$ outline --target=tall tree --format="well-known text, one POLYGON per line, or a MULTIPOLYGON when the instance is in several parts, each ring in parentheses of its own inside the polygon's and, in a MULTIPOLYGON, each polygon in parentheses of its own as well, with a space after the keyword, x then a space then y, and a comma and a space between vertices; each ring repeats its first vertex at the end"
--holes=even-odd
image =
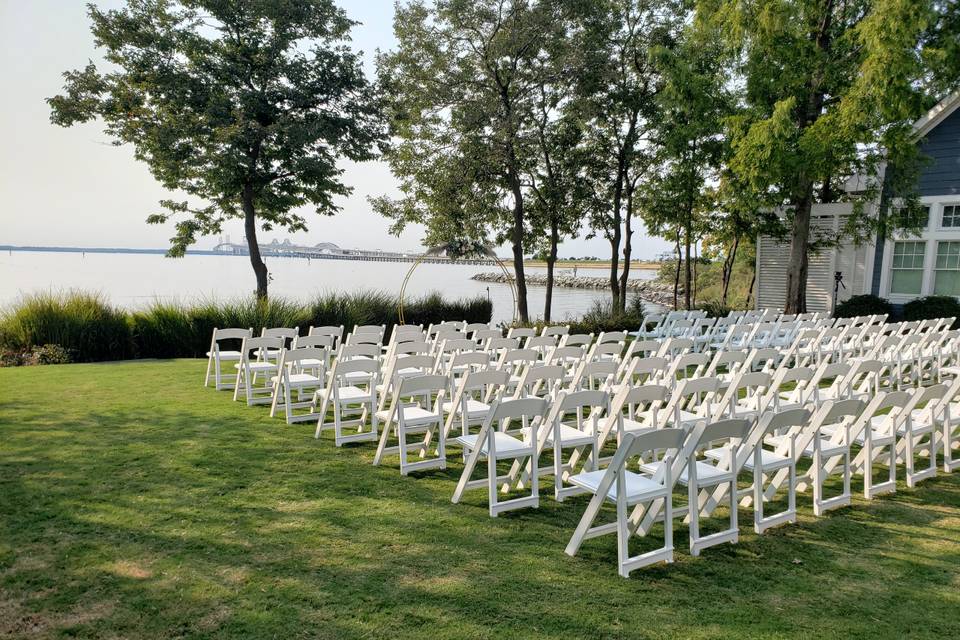
POLYGON ((385 133, 374 89, 365 79, 358 54, 344 45, 353 22, 330 0, 180 0, 130 0, 124 9, 103 11, 90 4, 89 14, 97 47, 102 48, 109 67, 100 71, 92 62, 80 70, 65 73, 64 93, 48 100, 52 123, 65 126, 100 118, 117 145, 133 144, 137 158, 147 164, 155 178, 166 188, 187 194, 189 200, 160 202, 165 212, 149 216, 148 223, 161 223, 178 216, 169 256, 182 256, 199 235, 219 233, 227 219, 242 218, 259 298, 267 297, 269 275, 257 244, 257 228, 283 227, 291 231, 306 230, 307 222, 294 208, 309 204, 325 216, 339 211, 333 198, 351 193, 341 180, 340 158, 361 161, 373 158, 385 133))
POLYGON ((378 72, 386 90, 394 144, 386 156, 401 184, 402 198, 373 198, 374 209, 393 219, 395 231, 412 222, 426 223, 434 240, 453 241, 442 234, 472 233, 511 243, 520 321, 529 321, 524 263, 524 239, 529 233, 524 178, 537 161, 534 146, 534 98, 542 83, 538 75, 545 46, 563 22, 557 18, 560 2, 520 0, 416 0, 397 7, 393 25, 399 48, 378 57, 378 72))
POLYGON ((653 57, 663 79, 657 99, 661 114, 651 137, 656 153, 656 166, 646 190, 645 207, 652 227, 673 226, 682 238, 684 252, 678 263, 683 265, 684 306, 689 309, 695 304, 694 255, 696 245, 703 231, 709 228, 716 202, 716 190, 707 186, 717 181, 726 146, 722 133, 725 118, 731 113, 733 101, 727 90, 724 69, 715 48, 708 42, 688 37, 671 49, 657 48, 653 57))
POLYGON ((580 162, 576 151, 583 135, 579 121, 570 110, 571 75, 579 70, 567 64, 569 52, 565 45, 565 39, 557 38, 552 43, 551 54, 541 59, 542 63, 536 75, 540 83, 533 100, 533 145, 534 161, 529 164, 526 171, 525 183, 530 196, 528 210, 531 234, 530 246, 542 246, 547 267, 546 288, 543 316, 545 322, 551 322, 555 269, 559 242, 562 238, 574 235, 580 227, 582 214, 580 203, 584 194, 584 182, 580 176, 580 162))
MULTIPOLYGON (((923 88, 929 74, 928 58, 942 61, 943 51, 956 51, 956 45, 943 42, 927 31, 949 3, 925 0, 697 0, 698 26, 725 43, 745 93, 745 109, 729 129, 733 153, 729 166, 741 183, 765 197, 768 206, 782 209, 791 243, 787 272, 786 312, 805 311, 808 255, 817 245, 810 232, 812 204, 840 198, 839 181, 852 174, 878 175, 884 163, 897 164, 901 176, 911 176, 917 161, 916 148, 910 134, 910 124, 930 104, 923 88)), ((914 203, 913 195, 901 190, 901 196, 914 203)), ((867 217, 854 217, 869 225, 867 217)))
POLYGON ((572 38, 579 52, 576 108, 582 118, 585 135, 581 150, 585 177, 592 193, 583 201, 593 234, 604 236, 610 245, 610 289, 614 308, 623 311, 626 302, 618 278, 626 205, 632 203, 632 195, 648 155, 644 152, 645 138, 652 124, 657 119, 655 98, 660 85, 660 79, 650 57, 651 48, 658 46, 671 46, 683 22, 684 14, 682 2, 653 0, 603 0, 583 4, 572 38))

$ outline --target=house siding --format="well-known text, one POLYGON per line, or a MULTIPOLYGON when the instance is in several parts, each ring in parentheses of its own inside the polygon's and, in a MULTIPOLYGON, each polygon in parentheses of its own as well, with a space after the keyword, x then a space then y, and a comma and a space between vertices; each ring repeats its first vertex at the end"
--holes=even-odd
POLYGON ((920 152, 932 159, 931 163, 922 170, 918 183, 918 189, 921 196, 960 195, 960 109, 957 109, 929 133, 920 146, 920 152))
MULTIPOLYGON (((855 294, 862 292, 867 276, 865 264, 868 245, 856 245, 845 242, 838 247, 825 249, 809 256, 807 280, 807 311, 830 312, 832 308, 835 270, 843 272, 845 289, 838 292, 838 301, 842 301, 855 294)), ((762 309, 783 308, 785 300, 787 271, 791 243, 768 236, 759 236, 757 246, 756 307, 762 309)), ((813 239, 830 239, 835 238, 842 223, 841 219, 851 213, 853 206, 849 203, 814 204, 811 219, 811 234, 813 239)))

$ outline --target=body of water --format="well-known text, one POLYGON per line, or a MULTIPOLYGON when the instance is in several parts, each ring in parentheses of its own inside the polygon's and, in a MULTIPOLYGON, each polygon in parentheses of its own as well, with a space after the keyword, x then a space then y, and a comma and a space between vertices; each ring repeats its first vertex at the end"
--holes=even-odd
MULTIPOLYGON (((145 305, 155 300, 189 302, 203 297, 224 299, 253 293, 255 283, 248 256, 190 255, 178 260, 154 254, 46 252, 36 251, 10 251, 0 254, 0 305, 8 306, 23 295, 43 291, 77 289, 101 292, 116 305, 131 308, 145 305)), ((320 293, 371 290, 398 292, 411 265, 406 263, 266 258, 271 277, 270 295, 306 300, 320 293)), ((508 321, 512 316, 512 299, 508 285, 472 281, 470 276, 481 271, 497 270, 498 267, 469 265, 421 264, 414 273, 407 287, 408 298, 435 291, 450 299, 488 295, 493 303, 493 321, 508 321)), ((577 317, 590 308, 595 300, 608 298, 608 291, 554 288, 553 317, 558 320, 577 317)), ((528 286, 528 304, 531 317, 542 316, 545 287, 528 286)), ((606 270, 579 268, 578 275, 606 276, 606 270)), ((656 277, 653 270, 634 271, 636 278, 645 279, 656 277)), ((530 268, 531 273, 544 270, 530 268)))

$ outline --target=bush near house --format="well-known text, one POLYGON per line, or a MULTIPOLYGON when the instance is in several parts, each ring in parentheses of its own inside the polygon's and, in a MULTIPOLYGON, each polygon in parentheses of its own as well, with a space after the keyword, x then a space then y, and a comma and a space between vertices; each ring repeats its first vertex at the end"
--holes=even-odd
POLYGON ((951 296, 928 296, 913 300, 905 304, 903 308, 904 320, 908 321, 954 317, 953 329, 960 326, 960 301, 951 296))
MULTIPOLYGON (((0 314, 0 363, 8 365, 70 361, 83 362, 145 358, 202 357, 208 349, 213 327, 249 327, 257 331, 263 327, 297 327, 305 335, 311 326, 342 325, 349 331, 356 324, 385 324, 389 332, 398 321, 396 296, 376 291, 351 294, 329 293, 304 303, 281 298, 272 298, 265 302, 250 298, 222 301, 210 300, 191 305, 156 302, 144 309, 128 311, 114 307, 101 295, 75 291, 59 293, 43 293, 26 296, 18 303, 0 314)), ((438 293, 405 302, 405 322, 426 325, 444 320, 464 320, 468 322, 490 322, 493 306, 485 297, 445 301, 438 293)))
POLYGON ((885 314, 889 316, 892 312, 892 305, 888 300, 871 294, 864 294, 862 295, 855 295, 837 304, 833 314, 834 318, 842 318, 869 315, 885 314))

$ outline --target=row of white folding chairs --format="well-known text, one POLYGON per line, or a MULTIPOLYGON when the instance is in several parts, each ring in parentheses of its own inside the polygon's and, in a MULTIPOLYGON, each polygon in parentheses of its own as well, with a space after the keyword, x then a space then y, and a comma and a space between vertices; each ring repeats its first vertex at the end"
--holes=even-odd
POLYGON ((672 560, 670 497, 677 482, 689 486, 688 505, 697 504, 697 509, 680 509, 690 523, 690 548, 695 556, 706 547, 737 539, 736 504, 741 497, 755 506, 754 525, 758 533, 779 523, 796 521, 795 493, 812 487, 815 515, 850 503, 850 475, 863 474, 866 498, 895 489, 896 462, 904 462, 908 486, 936 473, 937 450, 943 451, 945 472, 957 467, 950 455, 959 444, 956 423, 958 382, 918 389, 874 394, 870 399, 847 399, 781 411, 764 408, 746 417, 730 417, 719 412, 700 420, 670 419, 671 410, 664 406, 661 418, 641 423, 631 408, 626 417, 623 412, 630 404, 653 404, 666 398, 667 388, 622 386, 605 399, 602 392, 573 391, 552 402, 547 398, 512 398, 491 403, 480 432, 455 438, 468 452, 465 468, 452 499, 458 503, 467 489, 486 488, 491 516, 508 509, 539 505, 537 478, 545 472, 554 475, 556 499, 584 491, 595 494, 567 550, 572 556, 586 538, 617 531, 621 573, 660 560, 672 560), (662 549, 632 558, 626 553, 628 537, 638 531, 645 535, 656 520, 665 523, 667 539, 662 549), (730 528, 702 538, 697 527, 700 515, 709 516, 726 493, 730 501, 730 528), (615 431, 619 446, 606 471, 598 469, 602 440, 615 431), (762 505, 785 487, 788 494, 788 510, 765 516, 762 505), (844 479, 841 495, 824 498, 824 482, 839 467, 844 479), (604 501, 617 504, 617 522, 599 526, 593 524, 604 501), (890 479, 878 485, 873 478, 873 465, 886 455, 890 479), (741 470, 753 473, 753 488, 738 491, 736 482, 741 470), (553 448, 553 469, 542 469, 538 463, 541 452, 553 448), (503 501, 498 494, 529 486, 529 494, 503 501), (804 457, 812 459, 811 468, 797 481, 796 464, 804 457), (640 474, 627 471, 627 459, 643 454, 640 474), (483 458, 487 463, 487 477, 476 481, 472 476, 483 458), (511 472, 504 477, 497 471, 497 461, 513 461, 511 472), (915 470, 918 454, 928 459, 927 469, 915 470), (575 449, 566 463, 561 456, 564 448, 575 449), (576 414, 574 423, 561 422, 563 415, 576 414), (579 455, 585 462, 577 474, 575 467, 579 455), (717 440, 728 440, 726 447, 717 447, 717 440), (634 507, 633 515, 627 518, 626 507, 634 507), (659 456, 661 464, 651 461, 650 456, 659 456), (853 445, 861 446, 854 458, 853 445), (589 419, 582 413, 589 406, 589 419))
MULTIPOLYGON (((383 406, 396 377, 426 374, 443 374, 448 376, 448 389, 451 396, 458 375, 468 369, 493 365, 510 373, 513 386, 518 382, 520 373, 526 368, 560 364, 565 367, 565 381, 569 381, 581 366, 592 363, 608 363, 610 373, 602 372, 616 383, 626 376, 653 381, 668 380, 671 387, 681 378, 718 375, 724 385, 745 366, 747 370, 774 372, 786 368, 790 361, 784 353, 773 348, 720 352, 710 355, 681 350, 679 355, 670 354, 670 344, 684 343, 681 339, 651 344, 662 349, 656 356, 641 358, 624 357, 617 342, 604 342, 602 336, 588 352, 581 347, 555 347, 549 350, 516 349, 516 342, 511 339, 499 339, 507 344, 501 349, 474 352, 476 345, 469 341, 448 340, 443 343, 439 351, 435 352, 425 343, 407 343, 399 346, 397 351, 383 361, 380 378, 387 381, 387 386, 381 389, 379 410, 383 406), (603 352, 597 348, 611 346, 613 351, 603 352)), ((790 394, 796 396, 805 391, 803 384, 812 380, 812 388, 808 391, 815 396, 820 393, 818 385, 825 373, 841 381, 847 373, 842 364, 832 364, 820 360, 821 368, 795 367, 794 376, 785 376, 785 381, 799 387, 790 394)), ((357 357, 377 358, 377 350, 364 351, 362 346, 346 345, 340 359, 357 357)), ((906 366, 901 361, 899 368, 890 367, 887 377, 901 387, 903 376, 896 374, 906 366)), ((825 398, 839 398, 831 387, 821 393, 825 398)), ((601 370, 586 372, 593 377, 601 375, 601 370)), ((918 371, 919 367, 912 365, 906 368, 911 372, 918 371)), ((634 341, 630 347, 642 345, 644 341, 634 341)), ((843 386, 838 382, 834 382, 834 388, 843 386)))
MULTIPOLYGON (((336 337, 325 332, 304 336, 296 336, 296 330, 287 330, 283 336, 250 338, 248 330, 219 330, 215 337, 209 365, 221 372, 221 361, 234 361, 236 379, 232 385, 218 380, 218 389, 234 389, 234 400, 240 399, 242 394, 248 404, 270 403, 272 416, 282 407, 288 423, 314 419, 312 413, 296 415, 295 410, 315 406, 310 393, 323 385, 332 358, 347 360, 356 358, 367 359, 386 364, 382 377, 389 382, 393 380, 392 367, 402 355, 408 361, 399 368, 415 368, 417 373, 432 373, 449 365, 452 356, 478 350, 483 347, 468 339, 442 339, 439 343, 415 342, 401 342, 384 347, 387 353, 383 354, 375 331, 360 327, 359 333, 353 331, 333 354, 336 337), (241 339, 241 349, 229 352, 219 348, 220 340, 241 339), (292 334, 292 348, 288 350, 285 345, 292 334)), ((515 338, 491 338, 486 344, 498 347, 490 352, 494 362, 499 354, 507 358, 511 353, 509 347, 517 345, 515 338)), ((517 352, 543 354, 548 344, 554 344, 555 336, 528 337, 526 342, 545 341, 539 345, 541 351, 516 349, 517 352)), ((570 336, 570 346, 566 351, 583 349, 574 347, 576 336, 570 336)), ((592 336, 584 336, 583 346, 592 342, 592 336)))
MULTIPOLYGON (((712 413, 687 415, 680 407, 683 398, 698 393, 705 394, 717 391, 716 379, 686 380, 672 395, 667 387, 624 385, 615 391, 571 389, 554 396, 502 395, 508 378, 504 371, 491 371, 468 373, 452 402, 445 402, 446 382, 442 375, 408 379, 400 386, 389 411, 378 414, 386 424, 380 438, 374 464, 380 464, 386 454, 397 452, 401 457, 401 473, 430 468, 444 468, 456 406, 460 406, 461 434, 452 440, 463 448, 467 463, 452 499, 457 503, 467 489, 484 487, 489 493, 491 516, 509 509, 538 505, 538 478, 545 473, 555 475, 555 497, 559 500, 598 485, 605 475, 597 468, 605 439, 613 433, 622 446, 626 438, 675 429, 684 434, 695 434, 699 425, 725 424, 683 442, 696 442, 691 452, 722 461, 716 446, 702 453, 703 444, 721 439, 721 432, 732 425, 745 430, 752 424, 763 424, 765 416, 782 416, 762 428, 763 437, 754 443, 753 454, 737 464, 733 480, 742 468, 763 473, 794 467, 800 456, 814 457, 814 509, 817 514, 849 502, 849 477, 851 469, 865 469, 865 494, 871 498, 879 492, 869 471, 886 446, 888 458, 893 450, 906 463, 908 485, 930 474, 936 459, 940 424, 945 425, 940 442, 951 470, 950 453, 958 444, 950 404, 956 396, 956 383, 906 391, 875 393, 868 399, 844 399, 778 412, 761 405, 752 415, 724 411, 724 400, 714 404, 712 413), (845 477, 843 494, 834 498, 823 498, 823 480, 838 464, 842 459, 845 477), (489 402, 463 400, 466 390, 499 386, 502 392, 489 402), (914 471, 915 452, 923 449, 931 462, 923 477, 914 471), (402 403, 402 399, 419 393, 435 399, 432 404, 402 403), (529 494, 505 500, 498 496, 503 490, 529 488, 529 494), (542 451, 553 450, 553 468, 540 468, 538 461, 542 451), (476 481, 472 476, 483 457, 487 462, 487 477, 476 481), (513 461, 509 475, 498 474, 497 461, 513 461), (850 448, 859 443, 865 451, 852 461, 850 448), (471 433, 468 426, 480 418, 482 425, 479 433, 471 433), (795 423, 784 422, 783 416, 804 417, 795 423), (391 432, 397 434, 398 444, 389 446, 391 432), (424 437, 411 445, 406 436, 424 437), (420 460, 407 461, 411 453, 420 455, 420 460), (767 463, 779 456, 779 466, 767 463), (566 449, 574 449, 565 460, 563 454, 566 449), (760 451, 765 443, 773 452, 760 451), (785 449, 792 453, 784 464, 785 449), (574 474, 581 459, 584 467, 574 474)), ((712 544, 736 538, 735 514, 732 528, 716 536, 698 537, 695 512, 687 515, 692 519, 691 548, 694 553, 712 544)), ((732 404, 741 397, 737 389, 750 385, 761 386, 764 374, 744 373, 739 384, 730 386, 724 398, 732 404)), ((763 516, 762 507, 768 497, 756 502, 758 532, 783 520, 783 515, 763 516)), ((699 488, 711 483, 685 479, 682 466, 673 477, 699 488)), ((721 475, 700 465, 695 466, 716 481, 721 475)), ((739 442, 748 442, 746 430, 741 436, 728 435, 739 442)), ((772 481, 783 484, 783 472, 772 481)), ((689 455, 676 459, 684 465, 689 455)), ((891 479, 895 473, 895 463, 890 467, 891 479)), ((890 490, 889 482, 880 488, 890 490)), ((793 496, 792 479, 788 488, 793 496)))
POLYGON ((637 333, 638 338, 689 338, 694 340, 696 350, 723 348, 742 348, 776 346, 785 346, 791 343, 800 331, 833 327, 862 326, 875 326, 883 322, 887 316, 869 316, 842 319, 820 318, 817 314, 785 315, 756 320, 733 316, 721 318, 709 318, 702 316, 664 320, 652 329, 645 329, 637 333))
MULTIPOLYGON (((608 360, 618 364, 617 380, 623 376, 635 352, 647 356, 655 352, 654 359, 646 358, 640 361, 635 375, 667 373, 672 385, 675 378, 719 373, 728 379, 746 359, 757 369, 755 358, 763 364, 763 370, 772 370, 771 364, 789 365, 823 364, 827 356, 820 352, 815 360, 804 359, 804 349, 780 351, 773 348, 744 351, 717 351, 709 361, 707 354, 690 353, 691 341, 683 339, 671 339, 664 341, 632 341, 624 351, 625 336, 622 332, 603 335, 586 351, 582 348, 591 343, 593 336, 585 336, 582 343, 565 347, 549 347, 554 338, 536 348, 518 349, 514 338, 493 338, 480 347, 468 339, 443 340, 439 346, 413 342, 400 344, 382 360, 381 378, 392 384, 395 365, 400 357, 420 356, 420 360, 434 359, 426 363, 413 360, 403 368, 411 369, 403 374, 443 373, 449 376, 451 394, 456 375, 447 370, 454 356, 465 356, 473 351, 486 351, 490 362, 513 373, 526 366, 564 364, 567 368, 567 380, 581 362, 608 360), (665 360, 656 371, 657 356, 665 360)), ((938 363, 945 359, 942 349, 945 338, 952 336, 954 347, 949 351, 956 355, 957 333, 930 331, 922 337, 910 334, 901 337, 889 336, 886 343, 877 343, 878 348, 886 346, 887 350, 896 355, 890 362, 885 378, 896 382, 897 389, 903 385, 906 371, 918 383, 923 380, 942 379, 938 363), (909 349, 904 345, 912 340, 917 348, 909 349)), ((372 347, 366 352, 364 345, 345 345, 344 349, 351 350, 350 357, 378 357, 378 351, 372 347)), ((486 364, 487 359, 480 356, 470 361, 469 365, 486 364)), ((846 355, 842 350, 827 355, 840 359, 846 355)), ((542 337, 528 337, 528 345, 542 337)), ((865 353, 866 356, 879 357, 883 354, 865 353)), ((389 393, 381 393, 381 403, 389 393)), ((465 362, 457 366, 461 368, 469 364, 465 362)))
MULTIPOLYGON (((691 323, 701 320, 707 320, 706 312, 702 310, 676 310, 671 312, 650 314, 645 317, 643 327, 637 332, 637 337, 650 338, 678 337, 690 327, 691 323)), ((767 309, 766 310, 730 311, 727 316, 713 320, 722 327, 733 325, 750 325, 755 323, 768 322, 817 321, 823 317, 818 313, 792 314, 782 314, 779 310, 767 309)), ((714 323, 708 323, 700 326, 709 326, 714 323)))

